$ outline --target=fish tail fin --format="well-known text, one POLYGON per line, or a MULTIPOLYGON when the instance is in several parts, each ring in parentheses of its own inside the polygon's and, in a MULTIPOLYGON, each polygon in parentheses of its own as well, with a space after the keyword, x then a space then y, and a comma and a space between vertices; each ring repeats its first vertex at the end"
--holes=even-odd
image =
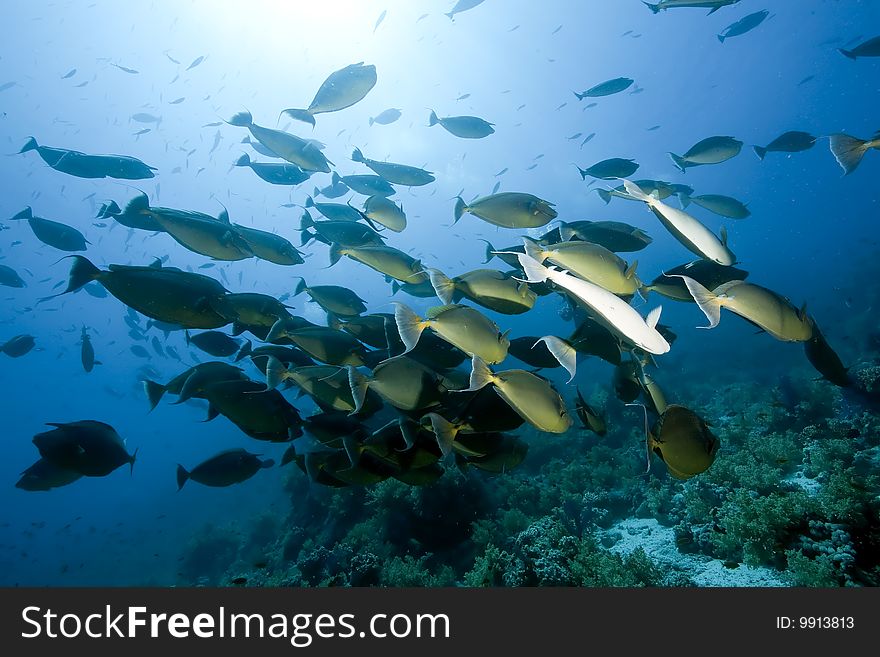
POLYGON ((487 264, 495 257, 494 254, 495 248, 489 241, 484 239, 479 239, 486 244, 485 257, 486 258, 483 262, 483 264, 487 264))
POLYGON ((843 55, 852 60, 856 60, 856 56, 852 51, 844 49, 838 49, 839 52, 843 55))
POLYGON ((757 146, 753 146, 753 149, 755 153, 759 158, 761 161, 765 158, 767 151, 768 150, 764 147, 757 146))
POLYGON ((245 167, 250 165, 251 161, 249 156, 247 153, 243 153, 236 161, 233 166, 240 167, 245 167))
POLYGON ((596 191, 599 196, 606 204, 610 203, 612 196, 611 191, 606 189, 601 189, 596 189, 596 191))
POLYGON ((368 120, 369 127, 370 125, 371 127, 374 123, 375 122, 373 117, 370 117, 368 120))
POLYGON ((579 166, 575 165, 578 171, 582 177, 582 180, 585 180, 588 175, 589 175, 587 171, 583 169, 582 170, 579 166))
POLYGON ((351 157, 352 161, 359 162, 364 162, 364 156, 359 148, 354 148, 353 152, 351 157))
POLYGON ((334 243, 330 247, 329 254, 330 266, 334 265, 339 261, 342 256, 342 248, 343 248, 340 244, 334 243))
POLYGON ((280 360, 273 356, 269 355, 267 360, 265 376, 266 376, 267 391, 277 388, 285 379, 287 374, 287 370, 283 363, 280 360))
POLYGON ((682 173, 686 173, 686 162, 682 157, 671 152, 668 153, 674 164, 682 173))
POLYGON ((430 110, 429 124, 429 128, 439 123, 439 119, 437 115, 434 110, 430 110))
POLYGON ((534 258, 526 254, 517 254, 520 264, 526 276, 526 282, 531 283, 539 283, 547 280, 549 273, 549 269, 543 265, 534 258))
POLYGON ((246 110, 237 113, 232 116, 227 123, 231 125, 242 127, 248 127, 254 124, 251 113, 246 110))
POLYGON ((180 491, 190 476, 190 474, 182 465, 178 464, 176 474, 178 487, 178 491, 180 491))
POLYGON ((586 93, 583 93, 573 92, 575 96, 576 96, 578 100, 583 100, 584 97, 586 97, 586 93))
POLYGON ((39 148, 39 146, 35 138, 31 136, 27 140, 18 153, 23 153, 31 150, 35 150, 39 148))
POLYGON ((485 362, 477 356, 472 356, 472 370, 469 382, 469 388, 465 391, 477 391, 494 382, 495 378, 494 374, 485 362))
POLYGON ((306 230, 315 226, 315 222, 309 212, 305 211, 301 217, 300 230, 306 230))
POLYGON ((369 386, 369 379, 361 373, 356 370, 352 365, 347 365, 348 375, 348 379, 354 404, 354 408, 348 415, 354 415, 360 412, 364 404, 369 386))
POLYGON ((447 305, 451 303, 455 289, 455 285, 454 281, 447 277, 444 273, 437 269, 427 269, 431 284, 434 289, 436 294, 443 305, 447 305))
POLYGON ((96 280, 101 276, 102 272, 85 257, 77 255, 67 256, 73 259, 73 263, 70 269, 67 288, 59 294, 64 294, 75 291, 92 281, 96 280))
POLYGON ((647 194, 636 184, 628 180, 623 179, 623 184, 627 194, 633 198, 648 203, 653 197, 647 194))
POLYGON ((722 43, 725 41, 726 37, 726 36, 722 34, 718 34, 720 35, 717 35, 718 40, 722 43))
POLYGON ((307 195, 307 197, 303 207, 308 208, 315 207, 315 203, 313 198, 312 197, 307 195))
POLYGON ((30 206, 26 206, 23 210, 10 217, 10 220, 16 220, 33 219, 33 214, 32 209, 30 206))
POLYGON ((150 411, 154 410, 165 393, 166 391, 166 387, 149 379, 144 379, 142 383, 146 395, 150 405, 150 411))
POLYGON ((308 123, 314 128, 316 124, 314 116, 306 109, 296 109, 290 108, 282 111, 280 115, 286 114, 294 119, 308 123))
POLYGON ((133 468, 136 461, 139 448, 136 448, 129 458, 130 470, 130 474, 133 474, 133 468))
POLYGON ((846 175, 852 173, 858 166, 867 150, 866 141, 841 133, 830 135, 829 145, 832 153, 841 167, 842 167, 846 175))
POLYGON ((705 315, 710 324, 704 328, 713 328, 719 324, 720 318, 721 301, 719 296, 714 293, 695 280, 689 277, 681 275, 675 275, 679 278, 681 278, 700 309, 705 315))
POLYGON ((264 342, 273 343, 282 338, 287 336, 287 327, 283 318, 279 318, 272 326, 266 336, 264 342))
POLYGON ((246 338, 244 345, 241 346, 237 352, 234 357, 233 362, 238 362, 252 354, 252 342, 246 338))
POLYGON ((96 218, 102 218, 113 217, 122 213, 122 211, 118 204, 112 200, 107 203, 103 205, 99 214, 96 218))
POLYGON ((394 316, 400 338, 404 345, 406 350, 402 353, 407 353, 415 347, 419 340, 421 334, 428 325, 410 308, 401 302, 394 302, 395 307, 394 316))
POLYGON ((293 296, 297 296, 306 290, 307 286, 303 277, 299 277, 299 282, 295 288, 293 296))
POLYGON ((644 4, 655 14, 659 13, 660 9, 660 7, 659 3, 657 4, 653 4, 646 2, 643 1, 643 5, 644 4))
POLYGON ((523 237, 524 250, 525 254, 539 263, 544 263, 545 255, 539 244, 534 240, 527 237, 523 237))
POLYGON ((428 418, 431 424, 431 427, 443 456, 446 457, 451 453, 454 441, 458 432, 458 427, 436 413, 427 413, 424 417, 428 418))
POLYGON ((467 209, 467 205, 461 197, 456 197, 456 202, 454 210, 454 223, 458 222, 467 209))
POLYGON ((690 195, 682 192, 678 195, 681 203, 682 208, 685 209, 691 204, 692 200, 690 195))
POLYGON ((576 360, 577 352, 568 342, 556 336, 548 335, 539 339, 532 348, 540 342, 544 342, 546 347, 564 369, 570 374, 569 383, 574 379, 576 372, 576 360))

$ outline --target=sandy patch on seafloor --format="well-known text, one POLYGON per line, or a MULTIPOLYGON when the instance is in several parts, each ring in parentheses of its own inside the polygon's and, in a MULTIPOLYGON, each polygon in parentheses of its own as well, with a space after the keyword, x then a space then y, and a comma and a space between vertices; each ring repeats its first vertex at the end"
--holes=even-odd
POLYGON ((678 551, 675 541, 673 528, 661 526, 655 519, 630 518, 619 522, 607 530, 600 533, 600 538, 605 546, 613 542, 609 550, 627 555, 640 546, 649 557, 660 565, 685 572, 696 585, 707 587, 777 587, 788 586, 772 569, 760 567, 756 568, 741 564, 737 569, 726 568, 721 561, 704 555, 694 554, 684 554, 678 551))

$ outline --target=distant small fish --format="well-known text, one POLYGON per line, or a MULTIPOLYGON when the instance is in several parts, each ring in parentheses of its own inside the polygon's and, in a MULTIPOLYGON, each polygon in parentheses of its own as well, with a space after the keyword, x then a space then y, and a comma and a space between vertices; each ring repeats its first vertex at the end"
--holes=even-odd
POLYGON ((140 113, 133 114, 130 118, 132 120, 143 123, 160 123, 162 119, 160 117, 147 113, 140 112, 140 113))
POLYGON ((588 109, 592 108, 597 106, 599 104, 596 102, 591 102, 584 107, 585 110, 588 109))
POLYGON ((383 10, 375 23, 373 32, 375 33, 378 28, 380 25, 384 20, 387 14, 387 10, 383 10))
POLYGON ((202 269, 207 269, 215 267, 215 263, 214 263, 208 262, 210 263, 204 263, 197 268, 202 269))
POLYGON ((429 14, 425 13, 426 14, 422 14, 416 21, 416 23, 420 22, 420 21, 429 16, 429 14))
POLYGON ((502 175, 508 171, 508 168, 506 167, 502 169, 502 170, 495 174, 495 177, 501 176, 502 175))
POLYGON ((126 73, 131 74, 137 74, 140 72, 137 70, 133 69, 113 63, 110 64, 126 73))
POLYGON ((84 87, 89 84, 89 80, 85 81, 74 86, 77 88, 81 88, 84 87))
POLYGON ((567 138, 569 140, 573 140, 581 137, 582 136, 582 132, 578 132, 567 138))
POLYGON ((501 184, 501 181, 497 181, 494 186, 492 190, 491 194, 495 194, 499 189, 501 184))
POLYGON ((662 126, 658 125, 655 125, 651 127, 645 130, 649 131, 654 131, 660 128, 662 126))
POLYGON ((593 132, 586 136, 580 146, 581 148, 594 138, 596 134, 597 133, 593 132))
POLYGON ((538 165, 539 164, 535 163, 526 168, 526 172, 527 171, 531 170, 537 167, 538 165))
POLYGON ((4 91, 10 88, 11 88, 17 84, 15 81, 11 81, 0 85, 0 91, 4 91))
POLYGON ((455 100, 458 101, 464 100, 470 97, 472 95, 469 93, 467 93, 460 96, 455 100))
POLYGON ((76 74, 77 70, 76 68, 73 68, 64 75, 63 75, 61 79, 68 79, 72 77, 76 74))
POLYGON ((629 35, 633 33, 633 31, 634 30, 630 29, 621 34, 621 37, 624 37, 629 35))
POLYGON ((516 111, 520 111, 522 109, 526 106, 526 104, 522 104, 516 108, 516 111))
POLYGON ((815 79, 815 75, 809 75, 804 78, 799 82, 798 82, 797 86, 800 86, 815 79))
POLYGON ((556 111, 560 110, 561 109, 567 105, 567 102, 563 102, 563 103, 556 107, 555 110, 556 111))
POLYGON ((215 151, 219 144, 222 138, 222 133, 218 130, 215 135, 212 147, 209 152, 209 155, 215 151))
POLYGON ((512 32, 516 30, 520 27, 520 25, 516 25, 508 30, 508 32, 512 32))
POLYGON ((202 126, 203 128, 210 127, 218 127, 222 125, 222 122, 217 121, 219 122, 214 122, 205 124, 202 126))
POLYGON ((543 153, 534 157, 533 160, 538 160, 544 157, 544 155, 543 153))
POLYGON ((185 97, 180 97, 168 103, 173 105, 175 104, 179 104, 182 103, 185 99, 185 97))
POLYGON ((557 33, 562 29, 563 25, 561 24, 551 32, 551 35, 553 35, 557 33))
POLYGON ((145 128, 133 133, 133 136, 138 136, 151 132, 152 128, 145 128))
POLYGON ((747 15, 724 29, 721 34, 717 35, 718 40, 722 43, 728 38, 745 34, 759 26, 769 15, 769 11, 762 10, 757 12, 747 15))
POLYGON ((130 348, 131 353, 138 357, 143 358, 150 358, 150 354, 143 346, 139 345, 132 345, 130 348))
POLYGON ((180 61, 175 59, 168 54, 168 52, 164 52, 165 55, 172 63, 180 65, 180 61))
POLYGON ((193 62, 184 70, 190 70, 198 66, 205 60, 205 56, 200 56, 193 60, 193 62))

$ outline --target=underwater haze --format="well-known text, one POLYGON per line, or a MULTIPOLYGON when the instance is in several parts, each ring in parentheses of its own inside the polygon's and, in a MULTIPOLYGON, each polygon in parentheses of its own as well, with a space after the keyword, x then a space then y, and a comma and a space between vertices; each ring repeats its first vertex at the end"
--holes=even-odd
POLYGON ((870 0, 565 1, 367 0, 124 3, 103 1, 8 3, 0 31, 0 181, 0 334, 4 451, 0 473, 0 586, 873 586, 880 583, 880 271, 876 224, 880 211, 880 3, 870 0))

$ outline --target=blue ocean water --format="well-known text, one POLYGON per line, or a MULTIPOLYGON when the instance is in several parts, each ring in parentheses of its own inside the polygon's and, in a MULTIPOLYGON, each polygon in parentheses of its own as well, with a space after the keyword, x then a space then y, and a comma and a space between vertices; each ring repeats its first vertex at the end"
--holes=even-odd
MULTIPOLYGON (((306 106, 328 74, 357 61, 375 65, 379 81, 365 99, 345 110, 317 115, 315 127, 281 117, 279 127, 326 144, 325 154, 341 175, 370 172, 350 159, 354 147, 373 159, 411 164, 434 172, 436 183, 397 190, 410 225, 387 242, 451 276, 482 266, 485 238, 498 248, 515 245, 522 234, 540 235, 553 226, 529 231, 497 228, 469 214, 453 225, 454 196, 470 199, 499 190, 528 192, 554 203, 560 220, 621 220, 647 231, 654 243, 634 255, 643 281, 693 258, 642 204, 616 199, 606 205, 594 191, 612 183, 582 181, 577 169, 611 157, 633 158, 641 165, 634 176, 688 184, 700 193, 729 195, 749 204, 750 218, 727 220, 696 207, 691 211, 716 233, 725 225, 731 247, 750 279, 806 306, 846 365, 873 363, 877 280, 875 219, 880 215, 880 154, 869 150, 857 171, 844 177, 824 137, 841 131, 868 140, 877 130, 880 72, 876 58, 847 59, 838 52, 878 33, 880 6, 871 0, 745 0, 708 15, 705 9, 674 8, 654 14, 637 0, 565 2, 488 1, 448 19, 453 0, 211 3, 157 1, 150 3, 16 3, 3 8, 0 60, 0 171, 4 192, 0 204, 0 263, 17 270, 28 286, 2 289, 0 343, 17 334, 34 335, 37 347, 21 358, 0 357, 3 396, 2 523, 0 530, 0 585, 198 584, 182 567, 192 556, 194 542, 210 528, 228 528, 242 542, 229 561, 241 562, 250 543, 263 548, 322 495, 295 466, 266 469, 244 484, 219 489, 190 484, 177 492, 176 464, 194 465, 222 449, 241 447, 279 461, 285 445, 254 442, 223 417, 204 423, 204 406, 160 404, 151 414, 139 380, 146 376, 164 382, 208 355, 186 345, 182 333, 145 332, 178 350, 184 364, 146 348, 150 358, 134 356, 123 303, 78 292, 39 304, 67 274, 66 254, 38 241, 25 221, 6 220, 30 205, 36 215, 74 225, 90 241, 84 254, 96 264, 149 264, 154 258, 219 279, 230 291, 292 294, 297 280, 347 286, 368 302, 369 312, 393 312, 391 300, 403 300, 421 313, 439 301, 392 294, 382 275, 345 258, 329 269, 326 245, 310 243, 304 265, 285 267, 254 259, 217 263, 183 248, 166 235, 131 231, 109 219, 94 219, 102 202, 125 203, 143 190, 152 204, 216 214, 225 206, 234 222, 278 233, 299 246, 300 205, 331 176, 319 173, 298 187, 272 186, 232 163, 244 152, 265 161, 241 141, 248 131, 223 122, 246 108, 260 125, 275 127, 281 109, 306 106), (106 421, 139 453, 135 466, 47 492, 26 492, 14 487, 20 473, 38 457, 30 438, 51 422, 106 421), (134 156, 159 170, 153 179, 132 181, 77 178, 51 169, 33 152, 17 154, 29 136, 50 147, 134 156), (738 157, 679 173, 668 156, 712 135, 731 135, 746 143, 738 157), (427 123, 431 108, 441 116, 475 115, 494 123, 494 135, 466 141, 427 123), (761 162, 751 151, 789 130, 803 130, 820 138, 812 150, 770 154, 761 162), (579 100, 572 94, 619 75, 635 79, 635 87, 608 97, 579 100), (763 9, 772 15, 752 32, 720 42, 716 35, 746 14, 763 9), (84 373, 78 341, 85 324, 101 365, 84 373), (371 126, 368 119, 393 106, 403 112, 395 123, 371 126), (131 120, 137 112, 162 117, 157 124, 131 120), (261 521, 273 527, 269 538, 257 539, 261 521)), ((817 390, 801 346, 779 342, 729 313, 709 332, 698 308, 653 294, 633 302, 642 314, 662 303, 662 321, 679 336, 654 374, 670 400, 699 401, 723 442, 726 430, 713 415, 741 413, 742 389, 770 389, 788 375, 811 385, 801 403, 840 394, 830 383, 817 390)), ((580 363, 576 383, 591 396, 609 394, 626 446, 638 455, 642 419, 613 400, 611 366, 591 358, 580 363)), ((555 293, 519 317, 485 313, 515 336, 571 332, 555 293)), ((602 438, 536 433, 537 439, 581 455, 602 438)), ((294 314, 324 324, 321 308, 298 295, 287 300, 294 314)), ((573 409, 574 389, 558 371, 545 372, 573 409)), ((533 448, 522 467, 536 471, 553 454, 533 448)), ((315 406, 291 392, 285 395, 307 416, 315 406)), ((499 369, 523 366, 511 359, 499 369)))

